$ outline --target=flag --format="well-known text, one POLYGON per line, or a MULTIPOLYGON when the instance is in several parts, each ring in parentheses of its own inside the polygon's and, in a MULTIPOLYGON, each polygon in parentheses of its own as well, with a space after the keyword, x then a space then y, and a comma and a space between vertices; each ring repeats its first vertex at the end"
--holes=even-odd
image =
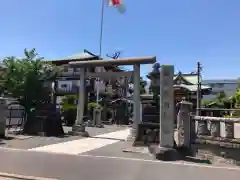
POLYGON ((120 4, 121 2, 120 1, 122 0, 109 0, 109 6, 116 6, 120 4))
POLYGON ((109 6, 113 6, 117 8, 120 13, 124 13, 126 10, 125 6, 124 5, 123 0, 108 0, 108 4, 109 6))

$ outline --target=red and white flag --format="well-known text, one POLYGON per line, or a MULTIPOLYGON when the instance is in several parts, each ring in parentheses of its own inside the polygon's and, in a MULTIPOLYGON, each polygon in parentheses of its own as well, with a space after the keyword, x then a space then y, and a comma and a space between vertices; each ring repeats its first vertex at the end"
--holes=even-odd
POLYGON ((108 4, 109 6, 113 6, 117 8, 120 13, 124 13, 126 10, 125 6, 124 5, 123 0, 108 0, 108 4))

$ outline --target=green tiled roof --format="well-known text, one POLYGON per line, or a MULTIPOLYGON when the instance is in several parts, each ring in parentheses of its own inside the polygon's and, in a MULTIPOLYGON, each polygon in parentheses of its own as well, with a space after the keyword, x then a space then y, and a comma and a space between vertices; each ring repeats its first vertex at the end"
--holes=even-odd
POLYGON ((81 53, 75 54, 71 56, 68 56, 62 59, 82 59, 91 58, 95 57, 87 53, 83 52, 81 53))
POLYGON ((70 60, 77 59, 81 59, 94 58, 94 56, 89 54, 90 53, 83 52, 82 53, 78 53, 71 56, 67 56, 67 57, 61 59, 61 60, 65 60, 72 59, 70 60))
POLYGON ((198 76, 196 75, 192 75, 194 76, 185 76, 184 79, 185 79, 189 82, 193 84, 197 84, 198 82, 198 76))
POLYGON ((93 53, 86 51, 88 50, 84 50, 84 52, 82 52, 69 56, 62 58, 60 58, 52 60, 50 61, 64 61, 79 60, 84 60, 97 58, 99 56, 92 54, 93 53))
MULTIPOLYGON (((184 88, 189 90, 190 91, 194 91, 192 92, 197 91, 197 85, 192 85, 180 84, 178 85, 174 85, 174 87, 184 88)), ((209 90, 207 89, 211 90, 211 88, 210 87, 201 85, 201 89, 204 90, 209 90)))
POLYGON ((180 77, 187 81, 191 84, 197 84, 198 82, 198 78, 197 74, 186 74, 178 73, 178 74, 174 76, 174 80, 175 80, 179 77, 180 77))

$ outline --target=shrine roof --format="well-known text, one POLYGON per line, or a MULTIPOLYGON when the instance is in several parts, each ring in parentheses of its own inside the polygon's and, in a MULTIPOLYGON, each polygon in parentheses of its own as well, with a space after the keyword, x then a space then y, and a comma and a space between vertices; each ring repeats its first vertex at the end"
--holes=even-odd
POLYGON ((180 72, 174 76, 174 80, 180 79, 181 78, 188 82, 189 83, 195 85, 198 83, 198 75, 195 73, 184 74, 180 72))
POLYGON ((52 63, 58 65, 62 65, 70 63, 68 62, 77 61, 83 61, 92 60, 99 59, 99 57, 86 50, 83 51, 85 52, 82 52, 69 56, 62 58, 51 60, 49 61, 52 63))
MULTIPOLYGON (((181 84, 177 84, 173 86, 175 87, 173 88, 184 88, 192 92, 198 91, 197 90, 198 86, 196 85, 191 85, 181 84)), ((211 90, 212 88, 208 86, 201 85, 201 89, 204 90, 211 90)))

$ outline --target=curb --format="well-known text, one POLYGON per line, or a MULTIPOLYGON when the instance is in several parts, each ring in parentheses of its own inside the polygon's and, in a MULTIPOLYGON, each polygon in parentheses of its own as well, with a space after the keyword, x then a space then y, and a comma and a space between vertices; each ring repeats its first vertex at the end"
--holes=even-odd
POLYGON ((48 178, 38 177, 32 176, 28 176, 13 174, 0 172, 0 179, 3 178, 12 178, 18 180, 57 180, 59 179, 48 178))

